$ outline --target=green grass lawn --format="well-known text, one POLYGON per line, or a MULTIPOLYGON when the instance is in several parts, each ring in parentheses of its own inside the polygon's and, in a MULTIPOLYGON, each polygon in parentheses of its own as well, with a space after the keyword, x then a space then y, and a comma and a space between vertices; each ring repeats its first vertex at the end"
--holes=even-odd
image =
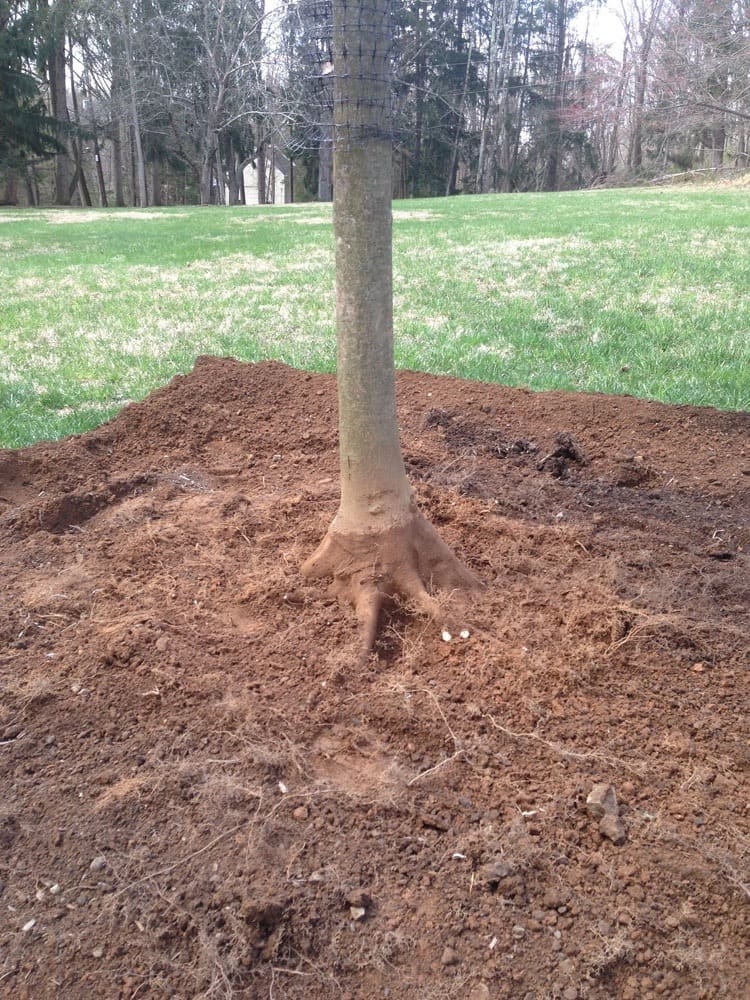
MULTIPOLYGON (((625 393, 672 402, 750 410, 750 190, 719 188, 624 190, 423 200, 394 204, 394 294, 397 366, 539 389, 625 393)), ((152 210, 0 210, 0 446, 19 446, 88 429, 191 366, 199 353, 230 354, 248 361, 274 357, 297 367, 331 371, 336 363, 333 324, 333 246, 329 206, 310 205, 269 208, 183 208, 152 210)))

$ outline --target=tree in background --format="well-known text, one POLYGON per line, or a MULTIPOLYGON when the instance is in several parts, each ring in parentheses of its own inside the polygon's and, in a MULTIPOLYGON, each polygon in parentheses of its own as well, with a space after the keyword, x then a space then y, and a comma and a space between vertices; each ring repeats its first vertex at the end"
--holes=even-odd
POLYGON ((9 182, 5 200, 16 201, 14 181, 18 174, 24 174, 30 157, 48 158, 57 153, 61 148, 57 135, 57 123, 48 113, 41 94, 41 81, 33 72, 38 46, 37 23, 34 10, 21 0, 0 0, 0 167, 7 171, 9 182))
POLYGON ((401 455, 396 413, 392 305, 391 165, 390 0, 334 0, 333 68, 334 80, 334 230, 336 253, 336 308, 341 489, 340 507, 321 545, 302 568, 307 577, 332 577, 336 596, 353 606, 362 625, 365 654, 372 648, 384 600, 402 598, 438 620, 441 606, 426 588, 471 589, 480 586, 476 578, 464 567, 417 508, 401 455))
MULTIPOLYGON (((575 188, 606 180, 641 180, 672 170, 717 170, 748 163, 750 108, 750 17, 747 0, 620 0, 624 39, 614 58, 590 42, 583 13, 597 9, 593 0, 396 0, 393 19, 394 193, 399 197, 575 188)), ((7 74, 19 54, 28 85, 36 59, 38 78, 24 100, 44 99, 59 145, 47 148, 54 171, 32 152, 5 171, 16 186, 38 187, 47 201, 103 204, 237 203, 243 201, 242 170, 250 162, 257 168, 260 201, 273 200, 272 165, 279 150, 295 161, 296 197, 330 200, 332 192, 331 0, 297 0, 267 9, 263 0, 1 0, 10 29, 3 33, 7 74)), ((18 106, 18 76, 2 93, 9 109, 18 106)), ((10 111, 3 119, 8 136, 13 118, 10 111)))
POLYGON ((331 0, 309 0, 303 3, 289 4, 282 23, 282 44, 281 49, 283 68, 277 87, 277 95, 281 113, 280 118, 286 131, 282 144, 286 150, 303 168, 303 175, 297 185, 297 195, 301 193, 303 186, 308 195, 322 202, 331 202, 333 197, 333 95, 332 60, 332 13, 331 0))
POLYGON ((721 170, 732 158, 737 165, 749 165, 748 126, 750 119, 750 17, 747 5, 726 0, 675 0, 667 6, 658 40, 653 78, 655 138, 664 162, 686 170, 697 168, 721 170))

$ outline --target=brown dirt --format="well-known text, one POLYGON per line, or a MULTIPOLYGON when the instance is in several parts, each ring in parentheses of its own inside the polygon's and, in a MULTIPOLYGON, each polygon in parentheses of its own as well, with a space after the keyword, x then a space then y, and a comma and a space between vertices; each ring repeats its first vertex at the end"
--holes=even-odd
POLYGON ((374 659, 359 667, 357 622, 323 591, 301 580, 299 566, 321 540, 337 505, 334 381, 276 365, 201 358, 195 370, 86 436, 0 455, 0 766, 0 995, 15 998, 491 998, 746 997, 750 834, 747 670, 750 629, 750 416, 591 395, 541 394, 407 373, 399 375, 400 413, 407 464, 422 506, 445 539, 489 585, 473 606, 469 640, 444 643, 434 625, 395 607, 374 659), (614 784, 627 839, 616 847, 586 810, 586 795, 600 781, 614 784))

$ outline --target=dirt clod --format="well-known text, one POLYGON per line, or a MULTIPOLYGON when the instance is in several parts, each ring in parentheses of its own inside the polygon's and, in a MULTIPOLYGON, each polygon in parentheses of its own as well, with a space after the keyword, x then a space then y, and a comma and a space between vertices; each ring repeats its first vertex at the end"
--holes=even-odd
POLYGON ((746 474, 750 416, 616 398, 528 392, 409 373, 397 376, 402 439, 420 509, 484 586, 467 607, 467 640, 441 641, 441 627, 395 600, 384 609, 373 655, 362 663, 357 623, 317 582, 302 579, 299 568, 317 547, 338 506, 335 381, 278 366, 204 358, 194 370, 88 435, 0 456, 0 695, 0 998, 57 1000, 61 997, 328 1000, 337 997, 609 1000, 663 995, 688 999, 750 996, 747 963, 750 769, 748 719, 750 480, 746 474), (616 786, 628 838, 616 851, 587 813, 586 798, 596 783, 616 786), (574 446, 538 467, 565 433, 574 446))

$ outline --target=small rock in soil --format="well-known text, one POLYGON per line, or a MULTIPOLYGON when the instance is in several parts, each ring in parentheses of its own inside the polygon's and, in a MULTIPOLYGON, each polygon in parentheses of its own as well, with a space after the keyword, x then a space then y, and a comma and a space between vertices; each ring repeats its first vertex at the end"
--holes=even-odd
POLYGON ((5 815, 0 815, 0 848, 10 848, 13 844, 21 830, 20 824, 18 820, 14 815, 7 814, 5 815))
POLYGON ((98 856, 92 860, 89 866, 89 870, 94 873, 100 872, 104 870, 106 866, 106 858, 103 856, 98 856))
POLYGON ((566 891, 558 888, 551 888, 545 892, 542 900, 542 904, 546 909, 555 910, 560 906, 564 905, 568 902, 569 896, 566 891))
POLYGON ((619 811, 615 790, 613 786, 605 783, 601 783, 593 786, 586 800, 586 805, 590 816, 595 819, 601 819, 606 815, 617 816, 619 811))
POLYGON ((446 946, 441 956, 441 964, 445 966, 451 966, 458 963, 458 954, 451 948, 446 946))
POLYGON ((496 888, 500 882, 511 874, 511 869, 509 865, 504 862, 496 860, 485 865, 480 868, 479 873, 480 879, 484 882, 491 888, 496 888))
POLYGON ((419 819, 423 826, 429 829, 433 829, 439 832, 445 832, 449 829, 449 825, 443 820, 441 818, 434 815, 422 814, 419 819))
POLYGON ((309 811, 307 805, 302 805, 293 810, 292 815, 294 819, 301 822, 307 820, 309 816, 309 811))
POLYGON ((474 987, 469 995, 469 1000, 490 1000, 490 996, 491 996, 489 988, 485 983, 480 983, 474 987))
POLYGON ((601 820, 599 825, 600 833, 617 846, 624 844, 626 839, 626 831, 623 823, 619 816, 607 814, 601 820))
POLYGON ((360 890, 355 890, 348 895, 346 901, 351 908, 360 908, 365 909, 372 904, 372 898, 366 891, 360 890))

